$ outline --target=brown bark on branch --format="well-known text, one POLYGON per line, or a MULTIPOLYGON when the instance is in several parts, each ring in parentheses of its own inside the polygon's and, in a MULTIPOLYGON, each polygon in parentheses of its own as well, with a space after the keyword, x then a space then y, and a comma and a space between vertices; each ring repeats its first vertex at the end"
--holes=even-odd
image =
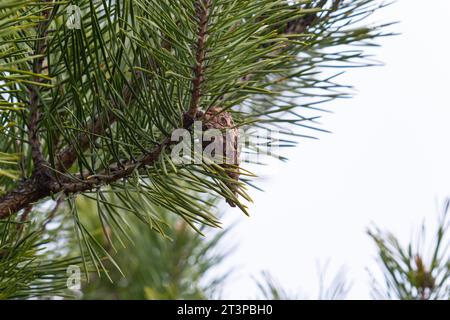
POLYGON ((193 69, 194 73, 194 77, 192 81, 192 96, 190 105, 188 113, 193 119, 199 110, 200 104, 200 100, 202 93, 202 85, 204 81, 206 48, 205 47, 207 32, 209 13, 210 8, 211 4, 211 0, 198 0, 195 5, 196 12, 196 16, 199 22, 197 40, 196 49, 195 47, 196 58, 195 65, 193 69))
MULTIPOLYGON (((47 30, 50 23, 50 17, 52 10, 51 6, 42 12, 43 21, 38 24, 36 29, 34 55, 38 55, 40 57, 35 58, 32 65, 32 72, 35 74, 32 79, 35 84, 28 86, 30 105, 30 114, 28 124, 28 137, 31 148, 31 154, 34 165, 34 170, 43 170, 43 166, 47 163, 42 153, 39 135, 39 123, 41 116, 40 103, 39 84, 44 80, 39 76, 42 72, 45 58, 45 53, 47 49, 47 37, 48 33, 47 30)), ((48 0, 43 1, 46 3, 51 2, 48 0)))

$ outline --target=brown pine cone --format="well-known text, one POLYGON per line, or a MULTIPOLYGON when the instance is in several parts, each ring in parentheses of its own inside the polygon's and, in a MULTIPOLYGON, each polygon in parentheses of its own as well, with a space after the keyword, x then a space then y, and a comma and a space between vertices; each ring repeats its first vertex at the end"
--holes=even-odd
MULTIPOLYGON (((237 182, 232 182, 226 183, 227 187, 237 196, 238 196, 239 183, 238 185, 240 175, 239 170, 240 161, 239 138, 239 129, 234 127, 234 122, 231 113, 222 111, 222 109, 218 107, 214 107, 209 109, 204 115, 203 120, 204 131, 211 129, 217 129, 222 131, 223 135, 221 136, 223 147, 223 160, 220 165, 226 170, 229 177, 237 182)), ((231 207, 237 206, 234 202, 228 199, 227 201, 231 207)), ((211 141, 206 141, 203 146, 204 148, 211 143, 211 141)))

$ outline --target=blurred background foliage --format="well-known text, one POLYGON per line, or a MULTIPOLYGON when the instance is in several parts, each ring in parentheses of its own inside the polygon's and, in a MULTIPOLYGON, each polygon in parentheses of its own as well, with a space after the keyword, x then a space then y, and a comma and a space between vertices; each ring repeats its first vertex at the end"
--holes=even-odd
POLYGON ((66 222, 66 218, 59 214, 59 204, 55 208, 41 207, 33 210, 27 209, 18 217, 11 217, 7 220, 0 220, 0 299, 18 299, 59 297, 74 298, 73 294, 67 287, 68 276, 67 272, 68 266, 81 264, 81 258, 78 252, 69 249, 74 246, 73 232, 66 222))
POLYGON ((179 217, 168 215, 161 233, 153 232, 148 225, 140 223, 135 217, 131 217, 127 223, 129 227, 129 238, 123 241, 105 236, 111 234, 110 230, 104 230, 99 222, 95 201, 80 198, 76 204, 86 226, 89 231, 114 258, 118 265, 123 266, 121 270, 107 265, 108 277, 101 273, 92 273, 90 279, 83 287, 83 299, 206 299, 220 296, 221 287, 227 278, 227 273, 217 276, 211 273, 212 269, 219 266, 228 253, 223 249, 226 230, 208 230, 203 226, 197 232, 179 217), (168 228, 167 225, 173 225, 173 229, 168 228), (201 233, 207 233, 207 238, 201 233))

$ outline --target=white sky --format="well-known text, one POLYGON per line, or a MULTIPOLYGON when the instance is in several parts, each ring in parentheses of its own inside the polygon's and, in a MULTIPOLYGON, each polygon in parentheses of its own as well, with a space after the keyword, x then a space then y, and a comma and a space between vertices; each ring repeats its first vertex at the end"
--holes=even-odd
POLYGON ((399 0, 395 4, 379 12, 376 19, 383 22, 400 21, 392 30, 403 34, 392 38, 380 40, 382 47, 375 50, 378 60, 385 62, 386 66, 368 69, 350 70, 340 78, 341 82, 354 85, 359 91, 353 99, 333 102, 334 114, 324 114, 322 119, 323 127, 334 133, 320 135, 320 141, 302 141, 297 149, 284 150, 291 160, 287 163, 275 162, 259 171, 265 174, 259 184, 266 192, 251 191, 255 204, 251 209, 251 218, 243 217, 239 211, 227 210, 225 227, 239 220, 229 240, 237 245, 237 250, 227 261, 227 266, 235 267, 235 271, 225 290, 225 298, 254 298, 257 291, 252 276, 257 276, 261 270, 268 270, 287 290, 312 298, 316 297, 318 285, 317 263, 330 261, 330 277, 341 266, 346 266, 353 286, 348 298, 355 299, 370 298, 369 278, 366 269, 379 270, 374 261, 376 251, 364 230, 374 222, 384 229, 390 229, 405 242, 424 218, 433 227, 439 207, 446 196, 450 196, 450 87, 450 0, 399 0))

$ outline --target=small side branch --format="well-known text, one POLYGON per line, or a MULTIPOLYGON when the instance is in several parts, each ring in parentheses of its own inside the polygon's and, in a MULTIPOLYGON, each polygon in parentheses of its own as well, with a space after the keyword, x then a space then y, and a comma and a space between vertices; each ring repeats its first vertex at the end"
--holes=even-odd
MULTIPOLYGON (((117 121, 116 117, 112 111, 107 111, 102 115, 100 115, 96 118, 91 120, 87 127, 89 133, 81 133, 77 138, 78 145, 70 144, 59 153, 56 157, 58 159, 58 163, 56 169, 59 172, 65 172, 70 169, 77 159, 78 150, 85 151, 88 149, 92 141, 96 139, 96 137, 104 133, 105 129, 109 127, 117 121)), ((135 73, 135 77, 130 85, 126 85, 123 87, 122 94, 123 99, 126 105, 132 104, 136 97, 131 87, 138 87, 142 74, 140 73, 135 73)), ((111 100, 114 103, 115 98, 111 96, 111 100)))
MULTIPOLYGON (((36 170, 40 170, 45 166, 46 162, 42 152, 38 129, 39 123, 41 117, 40 104, 39 85, 28 85, 30 105, 30 115, 28 125, 28 136, 31 147, 31 153, 34 165, 36 170)), ((45 53, 47 49, 47 32, 50 21, 50 16, 52 11, 52 7, 48 7, 42 12, 43 20, 37 25, 35 47, 33 54, 40 56, 33 60, 32 71, 35 75, 33 78, 33 83, 39 83, 43 81, 39 76, 42 72, 45 58, 45 53)), ((44 4, 49 6, 51 1, 45 0, 44 4)))
POLYGON ((198 37, 196 47, 196 58, 195 65, 193 69, 194 73, 194 77, 192 80, 192 95, 191 102, 189 108, 188 113, 191 118, 195 118, 200 106, 200 100, 202 93, 202 85, 204 80, 205 66, 205 58, 206 52, 205 45, 207 36, 207 32, 209 13, 210 8, 211 4, 211 0, 198 0, 195 5, 196 15, 198 22, 198 37))

